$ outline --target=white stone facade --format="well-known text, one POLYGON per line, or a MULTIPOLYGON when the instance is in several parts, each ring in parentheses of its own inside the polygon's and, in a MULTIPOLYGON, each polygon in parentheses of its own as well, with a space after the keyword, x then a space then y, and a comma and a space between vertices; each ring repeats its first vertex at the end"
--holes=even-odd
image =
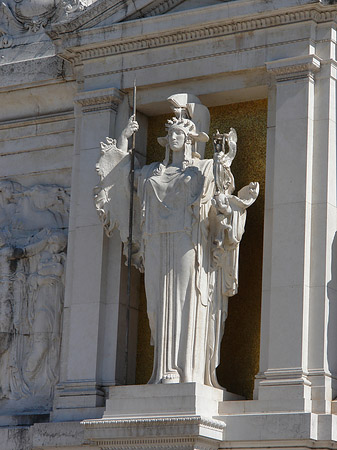
MULTIPOLYGON (((0 450, 82 449, 87 448, 124 449, 335 448, 337 440, 337 370, 336 113, 336 50, 337 6, 332 2, 297 0, 235 0, 227 2, 215 0, 138 0, 53 3, 16 2, 8 0, 0 6, 0 237, 0 324, 1 330, 0 379, 0 450), (99 180, 94 169, 100 153, 100 142, 120 134, 129 116, 134 78, 137 82, 137 119, 141 127, 137 137, 137 151, 145 157, 148 117, 170 112, 165 99, 178 92, 194 93, 207 107, 267 98, 268 109, 260 367, 255 381, 254 400, 223 400, 222 391, 197 384, 117 387, 125 382, 125 349, 123 345, 127 301, 124 287, 121 242, 118 230, 108 240, 97 217, 91 193, 99 180), (52 237, 68 236, 68 245, 54 245, 52 237)), ((134 385, 136 341, 129 340, 127 384, 134 385)), ((137 298, 133 292, 129 327, 137 327, 137 298)))

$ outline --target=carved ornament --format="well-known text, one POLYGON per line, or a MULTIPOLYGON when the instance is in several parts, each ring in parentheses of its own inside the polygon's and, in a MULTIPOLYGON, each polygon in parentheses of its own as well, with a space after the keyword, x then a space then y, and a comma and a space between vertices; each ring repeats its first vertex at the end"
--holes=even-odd
MULTIPOLYGON (((84 27, 90 28, 95 26, 106 19, 114 15, 116 15, 115 23, 122 21, 132 20, 143 17, 156 16, 154 15, 164 14, 184 1, 185 0, 156 0, 148 1, 146 6, 137 11, 133 0, 128 0, 116 2, 112 5, 110 0, 101 0, 95 4, 92 8, 88 9, 85 14, 77 16, 71 21, 67 23, 57 24, 57 33, 61 32, 64 33, 74 31, 84 27), (131 13, 124 13, 130 9, 131 13)), ((49 33, 52 37, 54 34, 54 29, 49 33)))
POLYGON ((116 111, 119 104, 123 98, 123 93, 119 89, 115 88, 110 88, 106 89, 94 90, 89 91, 85 91, 80 93, 76 96, 74 101, 82 106, 82 112, 90 112, 94 111, 107 109, 111 109, 116 111))
POLYGON ((300 57, 286 58, 274 61, 268 62, 266 64, 267 71, 274 75, 278 82, 284 81, 304 78, 308 77, 312 79, 315 72, 319 71, 321 64, 320 59, 314 55, 309 55, 304 57, 302 56, 300 57))
POLYGON ((7 48, 11 47, 13 43, 13 39, 12 36, 8 35, 5 31, 3 32, 0 31, 0 49, 7 48))
POLYGON ((166 450, 190 450, 197 448, 200 450, 214 450, 218 449, 218 440, 214 437, 211 439, 200 436, 200 429, 206 429, 221 435, 225 427, 224 423, 217 420, 207 418, 200 416, 186 416, 182 417, 170 417, 122 419, 111 419, 85 420, 80 423, 85 426, 87 432, 88 442, 94 443, 101 448, 106 450, 118 448, 125 450, 136 450, 140 449, 145 450, 156 448, 166 450), (111 437, 106 435, 106 431, 110 430, 113 435, 115 429, 118 434, 125 428, 133 430, 133 438, 111 437), (184 430, 184 436, 176 437, 175 434, 176 426, 180 431, 184 430), (90 430, 95 430, 95 438, 90 438, 90 430), (99 430, 108 429, 102 432, 101 438, 99 430), (144 437, 144 428, 147 431, 144 437), (165 430, 164 434, 160 431, 165 430))
POLYGON ((189 416, 187 415, 183 417, 169 417, 147 418, 106 419, 90 419, 80 422, 87 428, 98 428, 127 427, 134 426, 143 428, 144 426, 155 425, 165 426, 180 425, 201 425, 208 428, 220 430, 224 430, 225 424, 218 420, 208 418, 201 416, 189 416))
POLYGON ((13 36, 27 32, 36 33, 42 30, 53 21, 59 21, 73 14, 85 10, 85 5, 84 0, 5 0, 0 5, 0 48, 10 48, 13 44, 13 36))

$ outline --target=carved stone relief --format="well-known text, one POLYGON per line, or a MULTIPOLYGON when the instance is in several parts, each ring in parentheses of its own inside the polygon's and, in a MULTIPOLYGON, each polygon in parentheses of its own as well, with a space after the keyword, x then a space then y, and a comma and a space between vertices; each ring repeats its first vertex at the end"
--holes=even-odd
POLYGON ((71 15, 84 10, 88 4, 88 0, 4 0, 0 5, 0 49, 11 47, 13 43, 13 36, 20 35, 24 33, 36 33, 44 29, 49 23, 63 20, 71 15))
POLYGON ((14 181, 5 180, 0 182, 0 396, 1 400, 44 399, 46 406, 53 395, 53 389, 58 379, 64 285, 64 274, 66 258, 67 232, 70 194, 68 189, 55 185, 44 185, 40 184, 27 188, 14 181))

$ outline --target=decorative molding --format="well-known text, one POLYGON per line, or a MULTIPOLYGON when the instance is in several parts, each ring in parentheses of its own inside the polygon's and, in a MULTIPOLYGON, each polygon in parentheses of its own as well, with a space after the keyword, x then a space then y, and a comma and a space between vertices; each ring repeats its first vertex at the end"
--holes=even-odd
POLYGON ((304 57, 300 57, 286 58, 274 61, 268 62, 266 64, 267 71, 274 75, 278 82, 300 79, 309 78, 313 80, 313 74, 319 70, 321 65, 320 60, 317 56, 313 55, 309 55, 304 57))
MULTIPOLYGON (((38 125, 44 123, 56 122, 66 120, 74 120, 74 110, 70 110, 59 113, 53 114, 47 114, 39 116, 38 119, 32 119, 31 117, 25 118, 16 119, 7 121, 0 121, 0 130, 22 127, 33 125, 38 125)), ((73 131, 75 128, 70 129, 73 131)), ((26 151, 28 150, 23 150, 26 151)))
POLYGON ((62 3, 62 5, 65 11, 66 16, 67 16, 74 13, 84 11, 86 6, 85 5, 81 0, 63 0, 62 3))
POLYGON ((95 442, 95 445, 105 450, 116 450, 116 448, 123 450, 174 450, 195 450, 196 448, 199 450, 218 450, 218 442, 212 445, 204 439, 190 438, 183 438, 173 437, 171 438, 154 438, 132 439, 114 439, 113 441, 101 440, 95 442))
MULTIPOLYGON (((204 26, 195 26, 188 28, 182 28, 171 30, 165 33, 160 34, 156 33, 150 34, 145 37, 139 37, 115 40, 113 44, 101 43, 97 43, 94 48, 72 51, 65 54, 65 58, 73 60, 77 57, 79 61, 95 58, 139 51, 146 49, 158 48, 188 42, 193 42, 201 40, 217 38, 232 34, 248 32, 307 21, 313 21, 319 23, 337 20, 337 12, 335 7, 331 7, 327 10, 325 6, 323 11, 321 5, 308 5, 305 10, 302 5, 301 10, 289 11, 281 13, 276 11, 249 17, 236 19, 232 18, 224 20, 204 26)), ((62 33, 66 31, 61 28, 61 26, 55 25, 52 32, 49 33, 52 38, 57 38, 62 33)), ((84 30, 84 32, 91 33, 98 30, 84 30)))
POLYGON ((173 417, 122 418, 110 419, 97 419, 85 420, 80 423, 86 427, 86 442, 91 445, 95 445, 106 450, 114 450, 117 448, 125 450, 146 450, 150 449, 175 450, 192 450, 196 448, 200 450, 217 450, 219 441, 226 426, 224 422, 199 416, 175 416, 173 417), (203 435, 201 429, 211 430, 203 435), (176 426, 179 431, 178 435, 174 430, 176 426), (130 429, 133 429, 132 437, 126 437, 131 436, 130 429), (107 433, 109 429, 111 433, 110 437, 107 433), (101 435, 99 430, 102 430, 101 435))
POLYGON ((75 97, 74 102, 82 106, 82 110, 84 113, 102 110, 111 109, 115 111, 117 110, 119 104, 122 100, 124 95, 121 91, 116 88, 110 88, 108 89, 102 89, 98 90, 86 91, 82 92, 75 97))
POLYGON ((139 70, 152 68, 161 66, 184 63, 194 61, 210 58, 223 56, 227 55, 234 54, 249 52, 255 50, 259 50, 267 48, 275 47, 283 45, 287 45, 307 41, 307 38, 303 38, 279 43, 265 44, 257 46, 231 50, 214 53, 203 55, 199 55, 191 57, 187 57, 180 59, 173 60, 139 66, 127 67, 126 68, 109 71, 84 75, 84 79, 88 79, 93 78, 100 76, 104 76, 111 75, 119 73, 139 70))
POLYGON ((225 423, 217 420, 199 416, 184 416, 180 417, 174 416, 172 417, 158 417, 136 418, 116 418, 90 419, 82 421, 81 424, 85 426, 85 428, 117 428, 123 427, 123 428, 132 426, 135 427, 145 427, 153 425, 158 426, 187 425, 201 425, 208 428, 222 430, 225 428, 225 423))
POLYGON ((308 372, 308 377, 317 377, 315 376, 325 377, 333 379, 336 379, 336 376, 332 376, 331 372, 324 370, 326 369, 320 368, 316 368, 318 369, 309 369, 308 372))
POLYGON ((289 368, 269 369, 263 373, 263 376, 269 379, 273 379, 288 378, 292 377, 295 378, 300 378, 308 376, 308 372, 304 372, 302 368, 298 367, 299 368, 289 368))
POLYGON ((301 368, 286 368, 282 369, 268 369, 266 372, 258 374, 255 379, 258 379, 261 386, 270 386, 293 385, 298 385, 311 386, 311 383, 308 379, 308 372, 304 372, 301 368))

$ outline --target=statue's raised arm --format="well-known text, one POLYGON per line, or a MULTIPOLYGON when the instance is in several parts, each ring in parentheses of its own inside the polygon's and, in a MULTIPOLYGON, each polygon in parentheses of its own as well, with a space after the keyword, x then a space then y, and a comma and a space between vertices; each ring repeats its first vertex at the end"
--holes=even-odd
MULTIPOLYGON (((99 176, 100 180, 98 184, 94 189, 94 201, 97 212, 106 233, 109 238, 115 229, 119 229, 122 242, 124 243, 124 253, 127 253, 126 247, 128 242, 129 224, 129 208, 131 191, 130 180, 131 154, 128 150, 128 138, 139 129, 137 121, 131 116, 126 126, 122 132, 118 140, 107 137, 105 142, 101 142, 101 155, 96 165, 96 170, 99 176)), ((139 202, 134 192, 134 221, 133 244, 133 255, 137 253, 140 247, 139 202)), ((136 260, 138 258, 132 257, 133 262, 141 270, 141 262, 136 260)))

